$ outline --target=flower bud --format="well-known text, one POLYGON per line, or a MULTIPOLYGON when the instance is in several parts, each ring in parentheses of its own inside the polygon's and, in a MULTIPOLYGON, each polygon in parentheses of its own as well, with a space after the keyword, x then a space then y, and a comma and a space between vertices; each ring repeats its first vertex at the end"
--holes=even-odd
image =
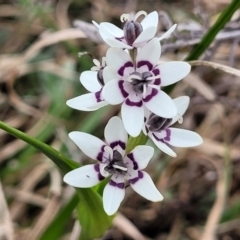
POLYGON ((132 43, 133 45, 133 43, 143 30, 142 26, 139 22, 133 21, 129 21, 125 22, 123 29, 124 33, 124 36, 127 43, 131 45, 132 43))

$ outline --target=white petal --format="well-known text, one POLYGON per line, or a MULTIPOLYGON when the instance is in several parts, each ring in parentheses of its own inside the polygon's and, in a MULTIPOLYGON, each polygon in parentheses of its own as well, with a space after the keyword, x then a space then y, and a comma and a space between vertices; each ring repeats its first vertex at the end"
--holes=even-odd
POLYGON ((104 99, 109 103, 113 105, 115 105, 119 104, 124 101, 128 94, 125 90, 126 90, 124 87, 125 84, 124 81, 114 80, 112 80, 108 82, 103 88, 102 94, 104 99))
POLYGON ((115 37, 120 38, 124 36, 123 30, 112 24, 108 22, 102 22, 101 24, 100 22, 99 29, 101 30, 106 34, 108 34, 114 37, 115 39, 115 37))
POLYGON ((100 181, 98 176, 99 174, 94 168, 96 164, 91 164, 73 170, 69 172, 64 176, 63 181, 70 185, 74 187, 83 188, 93 187, 93 186, 97 185, 100 181))
POLYGON ((151 98, 149 101, 144 100, 144 105, 152 112, 159 116, 166 118, 171 118, 177 115, 177 111, 176 107, 173 102, 171 98, 164 92, 160 90, 157 94, 152 97, 151 98))
POLYGON ((109 215, 113 215, 118 209, 125 195, 125 187, 119 187, 111 182, 113 181, 117 184, 124 184, 124 180, 125 179, 121 178, 121 182, 117 182, 117 183, 113 180, 111 179, 104 189, 103 196, 103 204, 105 212, 109 215))
POLYGON ((158 148, 165 153, 171 156, 172 157, 176 157, 177 155, 171 148, 167 146, 168 145, 162 142, 157 140, 153 135, 149 134, 149 136, 158 148))
POLYGON ((159 16, 158 18, 158 13, 156 11, 152 11, 154 12, 149 13, 143 20, 141 23, 141 24, 143 28, 143 30, 151 26, 156 28, 157 31, 158 22, 159 16))
MULTIPOLYGON (((147 42, 155 36, 156 32, 156 27, 149 27, 147 28, 141 32, 141 33, 134 42, 133 45, 136 47, 140 47, 145 43, 147 42)), ((160 44, 158 40, 157 38, 158 44, 160 44)))
POLYGON ((109 104, 104 101, 97 102, 97 97, 96 99, 95 93, 88 93, 74 98, 67 101, 66 104, 70 107, 78 110, 85 111, 93 111, 98 109, 102 107, 108 105, 106 104, 109 104))
POLYGON ((70 139, 74 141, 74 142, 83 152, 85 154, 92 159, 97 160, 98 155, 101 151, 102 153, 102 147, 106 145, 103 141, 98 138, 87 133, 74 131, 74 132, 69 133, 69 135, 70 139))
POLYGON ((126 43, 116 39, 112 37, 110 37, 104 33, 104 32, 100 30, 99 32, 102 38, 110 47, 121 48, 132 49, 133 47, 127 44, 126 43))
POLYGON ((164 63, 159 66, 161 79, 161 86, 167 86, 177 82, 178 81, 182 79, 190 73, 191 67, 188 63, 179 61, 172 61, 174 62, 170 62, 164 63))
POLYGON ((169 128, 171 132, 170 141, 168 141, 169 144, 176 147, 191 147, 200 145, 203 141, 200 135, 195 132, 187 130, 175 128, 169 128))
POLYGON ((134 71, 133 64, 130 56, 128 53, 121 49, 115 48, 111 48, 109 49, 108 50, 106 56, 107 65, 115 72, 121 76, 128 75, 134 71))
POLYGON ((151 159, 154 153, 154 148, 153 148, 149 146, 136 146, 127 156, 132 154, 132 156, 135 162, 137 163, 138 167, 137 169, 141 170, 142 169, 146 168, 146 167, 151 159))
POLYGON ((122 105, 121 111, 123 123, 126 130, 132 137, 135 137, 139 135, 143 126, 144 122, 144 110, 143 106, 129 106, 125 101, 122 105))
POLYGON ((114 73, 110 68, 111 67, 106 66, 103 71, 103 76, 104 82, 105 84, 110 81, 114 79, 118 79, 119 78, 118 74, 114 73))
POLYGON ((154 202, 163 200, 163 197, 157 189, 154 184, 151 178, 147 172, 141 171, 143 175, 143 177, 138 179, 135 183, 132 183, 130 182, 131 187, 140 195, 149 200, 154 202))
POLYGON ((164 39, 168 38, 175 29, 177 25, 178 24, 174 24, 172 27, 159 38, 157 39, 160 41, 164 39))
POLYGON ((127 133, 123 125, 123 123, 121 119, 119 117, 115 116, 110 119, 105 128, 104 135, 107 143, 113 148, 115 148, 116 145, 120 151, 120 152, 124 153, 123 152, 126 148, 128 137, 127 133))
POLYGON ((93 111, 105 106, 109 105, 109 103, 105 101, 100 101, 102 102, 97 102, 97 103, 88 107, 87 110, 84 111, 93 111))
POLYGON ((139 65, 142 61, 147 62, 152 65, 151 69, 148 70, 151 70, 156 65, 160 57, 161 51, 161 47, 159 42, 157 39, 153 39, 147 43, 139 52, 136 59, 137 64, 137 68, 139 68, 139 65))
POLYGON ((100 90, 102 87, 98 81, 97 76, 97 72, 95 71, 84 71, 80 76, 80 81, 85 88, 90 92, 96 92, 100 91, 100 90))
POLYGON ((183 96, 173 99, 173 101, 177 109, 177 114, 172 120, 171 125, 175 123, 175 122, 179 120, 179 118, 183 116, 187 109, 189 105, 190 99, 188 96, 183 96))

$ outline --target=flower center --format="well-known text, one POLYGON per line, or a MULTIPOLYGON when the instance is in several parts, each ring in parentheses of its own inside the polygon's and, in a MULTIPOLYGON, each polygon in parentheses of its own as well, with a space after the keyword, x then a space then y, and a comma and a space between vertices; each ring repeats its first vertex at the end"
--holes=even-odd
POLYGON ((148 127, 151 132, 156 132, 164 130, 171 124, 172 120, 170 117, 170 119, 168 118, 163 118, 156 115, 152 113, 151 114, 148 119, 147 124, 149 125, 148 127))
POLYGON ((145 72, 141 73, 137 72, 132 72, 134 73, 131 73, 128 79, 128 80, 132 85, 134 92, 141 94, 142 92, 145 98, 146 93, 146 89, 148 85, 152 79, 153 74, 150 72, 145 72))
POLYGON ((126 173, 128 169, 127 170, 127 165, 124 163, 122 155, 116 150, 113 150, 112 159, 109 159, 109 164, 106 166, 105 166, 104 170, 110 174, 117 173, 125 174, 126 173))

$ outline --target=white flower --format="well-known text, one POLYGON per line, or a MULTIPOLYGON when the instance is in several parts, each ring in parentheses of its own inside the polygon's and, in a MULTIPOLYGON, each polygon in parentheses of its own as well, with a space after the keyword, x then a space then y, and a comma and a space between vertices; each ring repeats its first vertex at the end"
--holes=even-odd
MULTIPOLYGON (((155 36, 157 30, 158 22, 158 13, 155 11, 147 15, 147 13, 143 11, 140 11, 133 17, 130 16, 130 14, 123 14, 120 19, 124 24, 123 30, 112 24, 107 22, 105 22, 98 24, 94 21, 93 22, 95 26, 99 29, 99 32, 104 41, 110 46, 113 47, 129 49, 140 47, 142 47, 150 40, 155 36), (140 15, 144 15, 145 17, 141 23, 136 21, 140 15)), ((168 38, 171 33, 176 29, 176 23, 164 34, 157 40, 160 41, 163 39, 168 38)))
POLYGON ((117 210, 125 195, 125 182, 127 179, 131 186, 137 193, 151 201, 161 201, 163 197, 156 188, 149 175, 143 170, 147 165, 153 155, 154 149, 149 146, 138 146, 125 156, 125 152, 127 140, 128 137, 123 125, 121 119, 117 117, 111 118, 106 126, 104 134, 106 139, 106 143, 99 139, 89 134, 81 132, 72 132, 68 135, 82 151, 90 158, 98 161, 98 163, 84 166, 67 173, 64 177, 65 182, 75 187, 84 188, 93 187, 106 177, 111 176, 109 183, 106 186, 103 193, 103 203, 106 213, 110 215, 114 214, 117 210))
POLYGON ((175 105, 177 109, 177 114, 172 118, 166 118, 160 117, 148 111, 144 114, 146 114, 145 121, 145 125, 143 130, 145 134, 149 136, 159 149, 173 157, 176 157, 176 153, 167 145, 171 145, 175 147, 191 147, 195 146, 200 145, 203 141, 200 135, 192 131, 169 127, 178 121, 182 123, 183 119, 182 117, 188 107, 189 103, 189 97, 184 96, 173 99, 175 105))
POLYGON ((126 129, 129 134, 134 137, 138 136, 142 128, 144 120, 144 107, 145 107, 157 115, 166 118, 171 118, 177 114, 176 108, 172 100, 165 92, 161 90, 161 86, 166 86, 174 83, 185 77, 190 71, 190 65, 185 62, 169 62, 158 65, 158 61, 161 53, 161 48, 158 40, 154 38, 145 45, 138 53, 136 57, 136 63, 133 62, 129 54, 122 49, 110 48, 107 52, 106 58, 107 64, 112 73, 112 80, 108 81, 103 88, 103 96, 106 101, 113 105, 122 103, 123 102, 121 110, 123 122, 126 129))
POLYGON ((91 111, 96 110, 104 106, 108 105, 108 104, 104 99, 102 96, 102 89, 108 80, 108 76, 111 76, 111 73, 107 73, 109 72, 108 68, 106 64, 105 58, 102 59, 102 65, 98 60, 94 59, 93 61, 96 66, 92 67, 90 71, 84 71, 80 76, 80 81, 82 84, 90 93, 85 94, 74 98, 67 101, 67 105, 72 108, 79 110, 86 111, 91 111))

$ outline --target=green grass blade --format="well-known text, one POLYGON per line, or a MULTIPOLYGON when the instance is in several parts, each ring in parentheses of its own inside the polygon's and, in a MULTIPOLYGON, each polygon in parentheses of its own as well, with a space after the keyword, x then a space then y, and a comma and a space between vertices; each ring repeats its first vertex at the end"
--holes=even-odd
POLYGON ((56 216, 42 235, 39 240, 58 239, 62 235, 64 228, 63 228, 67 222, 68 222, 71 217, 73 211, 76 207, 79 201, 78 195, 77 194, 73 194, 75 195, 69 200, 65 206, 63 206, 56 216))

